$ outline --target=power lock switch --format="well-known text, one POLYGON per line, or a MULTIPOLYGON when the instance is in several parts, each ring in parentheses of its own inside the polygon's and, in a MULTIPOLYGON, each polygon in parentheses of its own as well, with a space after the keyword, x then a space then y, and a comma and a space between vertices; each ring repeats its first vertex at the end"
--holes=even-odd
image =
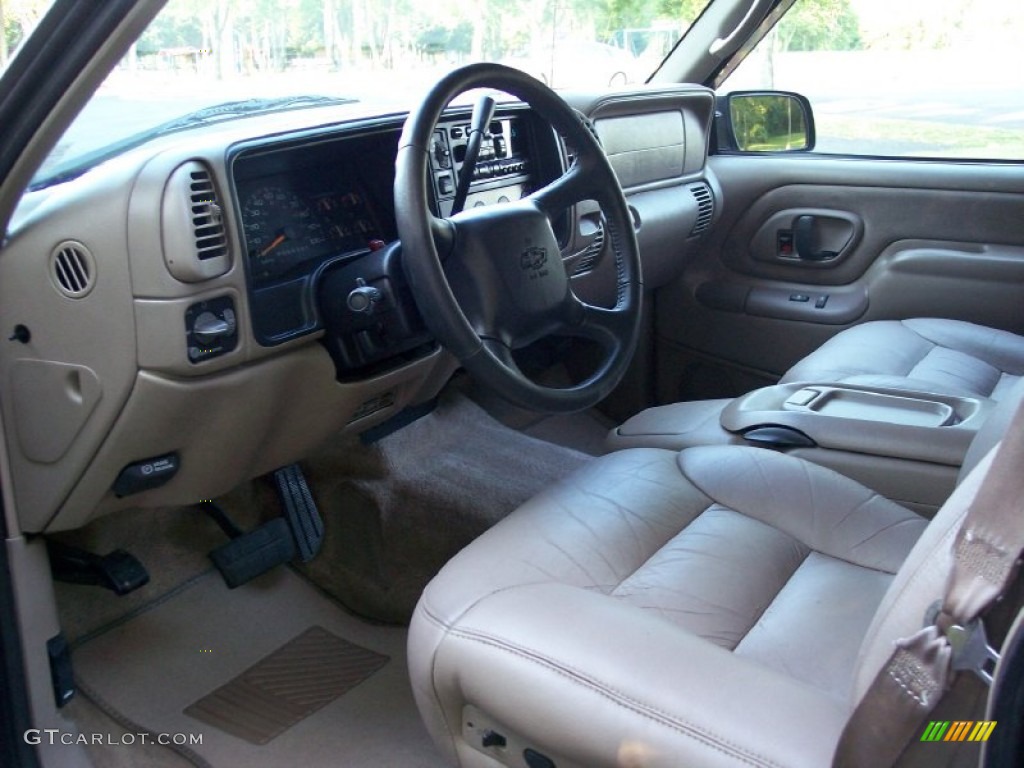
POLYGON ((112 489, 117 497, 124 497, 159 487, 170 481, 178 472, 180 465, 178 453, 171 453, 147 459, 129 464, 122 469, 114 483, 112 489))
POLYGON ((776 253, 779 258, 788 259, 793 259, 797 258, 795 247, 794 235, 792 230, 779 230, 777 233, 777 248, 776 253))

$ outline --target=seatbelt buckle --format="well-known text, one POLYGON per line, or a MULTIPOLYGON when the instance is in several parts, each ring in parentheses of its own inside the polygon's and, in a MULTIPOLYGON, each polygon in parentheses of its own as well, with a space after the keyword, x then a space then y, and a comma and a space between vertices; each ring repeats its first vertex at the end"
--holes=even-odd
POLYGON ((954 624, 947 629, 946 636, 952 650, 952 669, 959 671, 971 671, 988 685, 992 685, 995 668, 1000 659, 1000 655, 988 642, 983 622, 979 617, 965 626, 954 624))
MULTIPOLYGON (((965 625, 951 623, 944 633, 951 650, 951 668, 956 671, 971 671, 988 685, 992 685, 995 668, 1000 659, 1000 655, 988 642, 983 622, 979 617, 965 625)), ((930 605, 925 615, 925 626, 935 626, 941 629, 939 620, 942 613, 942 601, 938 600, 930 605)), ((950 619, 950 614, 943 614, 950 619)))

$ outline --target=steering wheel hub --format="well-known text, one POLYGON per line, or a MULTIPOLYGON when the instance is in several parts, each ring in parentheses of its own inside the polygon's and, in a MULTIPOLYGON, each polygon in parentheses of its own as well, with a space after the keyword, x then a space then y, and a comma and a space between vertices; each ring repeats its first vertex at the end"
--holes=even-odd
POLYGON ((569 282, 561 259, 557 241, 547 217, 528 201, 497 206, 476 208, 452 218, 456 245, 445 264, 450 286, 466 317, 478 336, 497 339, 511 348, 524 346, 558 330, 566 303, 570 300, 569 282))

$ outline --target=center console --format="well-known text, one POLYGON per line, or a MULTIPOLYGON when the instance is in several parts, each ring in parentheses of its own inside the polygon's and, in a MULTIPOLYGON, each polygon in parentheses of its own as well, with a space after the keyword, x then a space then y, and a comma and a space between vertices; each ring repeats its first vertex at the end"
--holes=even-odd
POLYGON ((870 389, 848 385, 793 383, 756 390, 730 402, 721 412, 721 425, 725 430, 773 447, 811 447, 927 462, 959 468, 970 444, 988 411, 988 402, 976 399, 900 390, 870 389), (780 431, 776 436, 758 434, 758 430, 769 425, 780 431))
POLYGON ((686 402, 649 409, 631 418, 608 435, 608 446, 613 449, 643 446, 678 450, 699 445, 720 444, 752 445, 780 450, 834 469, 927 516, 933 514, 953 490, 968 448, 993 407, 989 400, 904 390, 799 382, 758 389, 736 399, 686 402))

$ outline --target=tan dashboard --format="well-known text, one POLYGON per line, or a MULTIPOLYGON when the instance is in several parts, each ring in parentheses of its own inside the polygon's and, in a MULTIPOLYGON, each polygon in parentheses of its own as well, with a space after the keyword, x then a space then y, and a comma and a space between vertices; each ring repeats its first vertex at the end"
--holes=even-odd
MULTIPOLYGON (((60 185, 25 195, 0 256, 0 279, 18 288, 0 311, 5 336, 0 357, 0 392, 21 529, 27 532, 72 529, 115 509, 189 503, 223 494, 247 479, 300 459, 342 431, 361 432, 410 405, 434 398, 456 367, 454 359, 426 338, 397 354, 354 356, 344 350, 365 347, 364 327, 334 313, 355 313, 350 292, 376 286, 352 271, 372 254, 397 249, 385 178, 354 185, 312 168, 359 136, 398 137, 400 117, 259 133, 259 122, 247 120, 146 146, 60 185), (332 273, 341 310, 324 310, 323 285, 332 273), (282 206, 274 215, 263 215, 267 204, 282 206)), ((638 91, 580 105, 608 146, 633 210, 649 288, 672 278, 714 219, 717 189, 704 170, 713 97, 702 88, 638 91)), ((474 181, 475 202, 494 205, 507 195, 523 195, 561 173, 563 157, 559 141, 527 120, 501 129, 488 170, 474 181), (537 133, 525 142, 515 130, 537 133)), ((584 204, 567 213, 559 234, 576 289, 585 300, 596 301, 615 289, 599 212, 584 204)), ((444 207, 448 169, 456 175, 460 113, 455 113, 432 166, 435 204, 444 207)), ((394 302, 409 307, 396 288, 394 302)))

